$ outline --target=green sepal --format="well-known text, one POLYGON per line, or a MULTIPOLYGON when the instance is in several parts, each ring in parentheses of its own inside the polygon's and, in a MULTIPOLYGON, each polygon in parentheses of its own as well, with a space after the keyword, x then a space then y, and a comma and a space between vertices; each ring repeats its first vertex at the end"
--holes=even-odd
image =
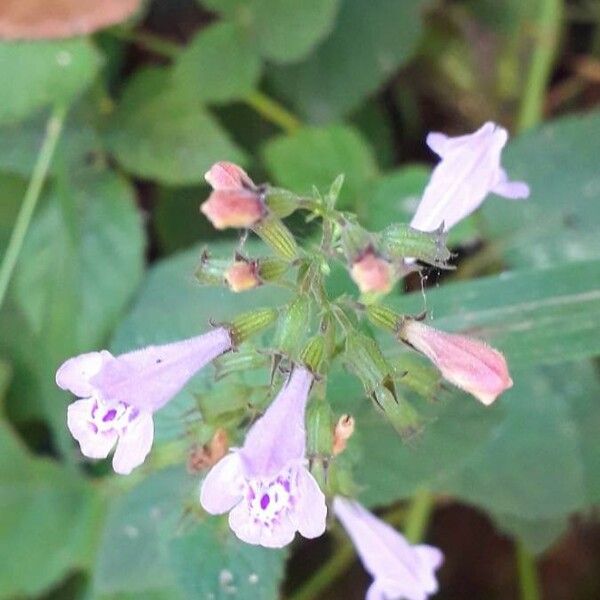
POLYGON ((345 218, 342 224, 340 222, 340 232, 342 245, 344 254, 349 263, 353 263, 365 253, 370 248, 375 249, 375 241, 371 233, 366 230, 352 220, 345 218))
POLYGON ((405 386, 426 400, 430 401, 433 400, 440 389, 440 376, 439 371, 435 368, 419 354, 412 352, 404 352, 397 356, 387 360, 396 374, 396 382, 401 385, 405 386))
POLYGON ((379 245, 382 252, 391 258, 398 259, 409 257, 416 258, 432 265, 442 268, 452 268, 446 263, 452 255, 446 246, 446 240, 447 234, 440 229, 433 232, 422 232, 411 228, 408 224, 398 223, 389 226, 379 234, 379 245))
POLYGON ((246 341, 248 338, 273 324, 279 315, 278 310, 271 308, 264 308, 247 312, 240 315, 227 325, 231 335, 234 347, 246 341))
POLYGON ((260 353, 255 348, 246 346, 236 351, 227 353, 214 360, 213 363, 216 371, 214 379, 219 380, 238 372, 244 372, 260 368, 266 368, 270 365, 271 357, 266 354, 260 353))
POLYGON ((312 373, 316 374, 320 373, 325 353, 325 342, 323 336, 319 334, 311 338, 304 347, 301 352, 299 358, 300 362, 307 366, 312 373))
POLYGON ((361 381, 367 395, 373 394, 380 388, 387 388, 395 396, 395 388, 391 368, 375 340, 358 331, 354 330, 347 335, 344 359, 349 368, 361 381))
POLYGON ((205 285, 222 285, 225 281, 224 277, 227 269, 231 264, 231 260, 223 259, 215 259, 210 256, 209 252, 205 249, 202 253, 199 263, 194 273, 194 275, 200 284, 205 285))
POLYGON ((267 283, 272 282, 276 282, 282 279, 291 266, 290 262, 277 258, 262 258, 257 260, 258 270, 258 275, 261 281, 267 283))
POLYGON ((403 320, 403 317, 385 306, 378 304, 370 304, 365 307, 366 313, 369 320, 372 324, 379 328, 397 335, 403 320))
POLYGON ((331 456, 333 440, 333 415, 330 405, 323 399, 318 398, 310 402, 307 411, 306 421, 307 425, 307 448, 309 456, 318 456, 328 458, 331 456))
POLYGON ((310 320, 310 303, 307 295, 302 295, 296 297, 292 302, 283 308, 278 324, 274 338, 273 345, 276 351, 281 353, 293 359, 297 357, 302 341, 305 337, 306 330, 310 320))
POLYGON ((332 210, 336 203, 342 188, 345 180, 345 175, 340 173, 332 183, 327 194, 325 196, 324 201, 326 206, 328 210, 332 210))
POLYGON ((290 191, 280 188, 269 187, 264 196, 264 200, 266 205, 273 214, 280 218, 284 218, 290 215, 303 205, 303 199, 290 191))
POLYGON ((289 230, 277 216, 273 214, 269 214, 254 225, 252 229, 277 255, 291 262, 298 257, 299 249, 294 237, 289 230))
POLYGON ((410 403, 402 396, 397 393, 393 394, 390 390, 385 387, 380 387, 373 393, 372 398, 376 404, 384 413, 387 419, 390 423, 403 439, 407 439, 419 433, 423 427, 421 419, 418 413, 410 403))

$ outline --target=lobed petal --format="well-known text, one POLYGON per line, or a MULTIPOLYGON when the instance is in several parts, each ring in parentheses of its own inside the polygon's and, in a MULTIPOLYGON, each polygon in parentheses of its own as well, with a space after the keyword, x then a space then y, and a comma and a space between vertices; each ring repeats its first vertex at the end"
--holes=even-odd
POLYGON ((69 359, 64 362, 58 369, 55 378, 57 384, 60 388, 70 391, 75 395, 81 398, 88 398, 94 395, 95 390, 94 386, 90 383, 90 379, 100 371, 104 365, 114 357, 106 350, 101 351, 85 353, 69 359))
POLYGON ((200 502, 202 507, 210 514, 222 514, 232 509, 242 499, 243 483, 243 479, 241 462, 238 454, 235 452, 226 456, 210 469, 202 483, 200 491, 200 502))
POLYGON ((265 214, 265 206, 259 194, 253 191, 243 189, 235 190, 224 189, 212 192, 207 200, 201 205, 200 210, 217 230, 222 230, 228 228, 249 228, 258 222, 265 214))
POLYGON ((222 161, 214 164, 205 175, 205 179, 211 186, 214 190, 234 190, 242 188, 255 189, 255 184, 245 171, 240 167, 230 162, 222 161))
POLYGON ((106 458, 118 439, 118 435, 115 430, 102 432, 97 429, 92 422, 92 413, 97 402, 93 399, 84 399, 73 402, 69 405, 67 411, 67 425, 71 434, 79 443, 82 454, 88 458, 101 459, 106 458))
POLYGON ((319 487, 317 482, 311 474, 306 468, 302 467, 298 473, 298 500, 293 512, 293 517, 296 527, 301 535, 306 538, 316 538, 323 534, 326 528, 326 522, 327 508, 324 494, 319 487))
POLYGON ((135 417, 124 432, 120 436, 112 462, 114 471, 117 473, 125 475, 130 474, 133 469, 141 465, 150 451, 153 442, 154 434, 154 427, 152 415, 149 413, 141 413, 135 417))

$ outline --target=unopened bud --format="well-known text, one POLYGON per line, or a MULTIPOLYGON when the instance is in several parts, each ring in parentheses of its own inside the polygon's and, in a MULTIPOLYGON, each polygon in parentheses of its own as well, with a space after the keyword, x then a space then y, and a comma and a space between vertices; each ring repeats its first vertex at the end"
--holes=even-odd
POLYGON ((211 222, 216 229, 235 228, 247 228, 257 223, 265 214, 266 210, 260 191, 243 169, 231 163, 222 162, 214 164, 209 171, 205 174, 205 178, 214 190, 206 201, 201 205, 200 210, 211 222))
POLYGON ((195 446, 191 449, 188 457, 187 466, 188 472, 195 473, 210 468, 225 456, 229 448, 229 440, 226 430, 222 428, 217 428, 210 441, 206 444, 202 446, 195 446))
POLYGON ((363 294, 373 293, 384 294, 388 293, 392 288, 395 281, 393 264, 376 254, 375 251, 369 248, 353 263, 350 272, 352 278, 363 294))
POLYGON ((227 283, 232 291, 237 293, 252 289, 260 285, 260 280, 257 273, 257 263, 253 261, 238 260, 231 265, 225 272, 224 276, 227 283))
POLYGON ((398 334, 401 339, 428 357, 439 370, 446 380, 474 396, 484 404, 489 405, 504 391, 513 385, 504 356, 498 351, 481 341, 464 336, 442 332, 413 319, 404 319, 398 334))
POLYGON ((333 455, 338 455, 344 451, 346 447, 348 439, 353 435, 355 426, 355 420, 351 415, 345 414, 340 417, 335 427, 334 432, 332 451, 333 455))

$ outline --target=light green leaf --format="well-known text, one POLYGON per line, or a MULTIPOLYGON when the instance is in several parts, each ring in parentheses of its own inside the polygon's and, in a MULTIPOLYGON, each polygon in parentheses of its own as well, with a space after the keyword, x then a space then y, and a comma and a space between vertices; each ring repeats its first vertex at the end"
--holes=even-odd
POLYGON ((249 39, 246 31, 233 23, 222 22, 204 29, 188 44, 178 57, 174 70, 175 84, 186 89, 200 101, 211 102, 222 102, 242 98, 251 92, 256 85, 260 76, 261 62, 256 47, 249 39))
POLYGON ((25 449, 7 424, 0 422, 0 537, 2 541, 0 548, 0 598, 9 600, 16 597, 37 595, 56 583, 71 570, 88 568, 96 544, 104 513, 103 502, 94 489, 81 478, 48 459, 35 458, 25 449))
POLYGON ((149 68, 136 75, 126 89, 116 112, 111 118, 104 136, 108 147, 123 167, 135 175, 173 185, 197 183, 204 181, 204 174, 213 163, 222 159, 238 163, 244 162, 244 156, 214 118, 185 88, 171 85, 170 72, 164 69, 149 68))
POLYGON ((303 0, 299 2, 295 0, 255 0, 252 4, 256 30, 256 38, 262 55, 267 59, 280 63, 294 62, 303 58, 322 40, 327 36, 333 27, 339 4, 339 0, 303 0))
POLYGON ((224 599, 233 595, 243 599, 261 598, 266 600, 277 598, 279 582, 283 573, 284 553, 244 544, 230 532, 225 518, 206 515, 199 519, 197 479, 188 475, 181 469, 170 469, 153 474, 132 490, 115 501, 110 511, 99 554, 94 579, 94 598, 121 597, 121 594, 155 594, 166 588, 173 590, 171 598, 206 598, 224 599))
POLYGON ((23 119, 32 113, 53 103, 69 103, 92 82, 100 65, 100 56, 89 40, 82 38, 69 40, 25 42, 0 42, 0 79, 3 83, 0 92, 0 122, 13 122, 23 119))
POLYGON ((320 42, 327 36, 333 27, 340 0, 303 0, 299 2, 295 0, 200 0, 208 8, 219 12, 245 29, 254 40, 257 47, 264 58, 279 63, 295 62, 303 58, 320 42))
POLYGON ((337 207, 348 208, 357 203, 367 191, 369 184, 377 175, 377 167, 370 147, 357 131, 347 126, 331 126, 326 128, 304 128, 293 134, 272 139, 264 148, 264 155, 267 168, 278 184, 291 189, 300 194, 310 194, 315 184, 321 191, 326 190, 334 179, 341 174, 346 174, 337 207))
POLYGON ((48 418, 62 450, 68 454, 73 451, 64 423, 68 395, 54 385, 54 373, 59 364, 69 356, 96 348, 103 343, 138 284, 142 276, 144 241, 140 216, 135 206, 133 192, 127 182, 111 172, 89 171, 57 184, 30 226, 15 274, 10 303, 1 313, 2 332, 0 347, 14 359, 15 381, 11 396, 15 410, 24 417, 40 413, 48 418))
POLYGON ((504 154, 503 162, 511 178, 528 182, 532 193, 528 200, 514 203, 501 199, 489 199, 482 209, 485 227, 508 263, 516 267, 539 266, 544 267, 558 263, 600 258, 600 174, 597 157, 600 150, 600 111, 581 116, 571 116, 548 123, 517 138, 509 144, 504 154))
POLYGON ((421 20, 420 13, 425 3, 421 0, 405 0, 394 2, 387 0, 343 0, 333 33, 303 62, 297 65, 275 68, 272 73, 272 79, 276 87, 309 121, 322 123, 338 119, 358 106, 404 63, 412 57, 421 31, 421 20))

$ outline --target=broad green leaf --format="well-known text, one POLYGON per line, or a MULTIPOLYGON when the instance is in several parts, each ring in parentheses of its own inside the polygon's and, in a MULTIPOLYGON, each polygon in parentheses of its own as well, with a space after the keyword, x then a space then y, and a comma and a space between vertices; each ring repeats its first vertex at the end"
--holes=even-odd
POLYGON ((233 23, 222 22, 204 29, 188 44, 178 57, 174 70, 174 77, 177 85, 188 89, 198 100, 208 102, 222 102, 242 98, 251 92, 256 85, 260 76, 261 62, 256 48, 248 36, 245 30, 233 23))
POLYGON ((390 300, 399 311, 414 314, 427 310, 433 319, 432 324, 439 329, 463 331, 489 341, 505 353, 514 365, 558 363, 600 355, 600 291, 597 283, 600 279, 600 261, 589 261, 556 266, 548 269, 510 272, 469 282, 452 283, 435 290, 427 290, 425 298, 419 293, 390 300))
POLYGON ((276 599, 278 594, 278 585, 283 573, 284 553, 244 544, 230 532, 225 518, 201 514, 198 503, 198 478, 186 474, 183 469, 170 469, 153 474, 132 490, 116 500, 110 510, 94 576, 94 597, 101 598, 133 594, 159 594, 165 587, 171 590, 175 599, 210 598, 223 599, 228 597, 276 599))
POLYGON ((320 42, 329 34, 333 26, 340 2, 340 0, 303 0, 299 2, 295 0, 200 0, 208 8, 219 12, 245 29, 254 39, 256 46, 264 58, 279 63, 295 62, 303 58, 320 42))
POLYGON ((134 175, 172 185, 198 183, 204 181, 204 174, 213 163, 222 159, 238 163, 244 162, 244 156, 210 113, 184 87, 172 85, 171 73, 165 69, 149 68, 135 76, 126 89, 119 105, 109 122, 104 137, 108 147, 122 166, 134 175))
POLYGON ((264 155, 267 168, 278 184, 291 189, 300 194, 312 192, 313 185, 325 191, 339 174, 346 174, 338 204, 342 207, 348 208, 358 203, 367 192, 369 184, 377 176, 377 166, 370 147, 357 131, 348 126, 332 126, 325 128, 304 128, 293 134, 276 137, 267 143, 264 149, 264 155))
POLYGON ((61 362, 71 355, 96 348, 103 343, 141 279, 144 243, 140 217, 135 206, 133 193, 126 181, 111 172, 89 171, 57 184, 30 226, 14 277, 11 302, 2 312, 2 336, 0 347, 14 359, 15 380, 11 398, 15 411, 32 414, 39 412, 48 418, 63 451, 69 452, 72 446, 64 425, 65 409, 69 396, 54 385, 54 372, 61 362))
POLYGON ((25 449, 6 423, 0 422, 0 537, 2 541, 0 548, 0 598, 7 599, 24 596, 30 597, 38 594, 55 584, 71 570, 89 568, 104 513, 103 503, 99 495, 85 480, 48 459, 36 458, 25 449))
MULTIPOLYGON (((423 165, 416 164, 406 166, 382 176, 375 184, 371 195, 363 200, 366 227, 375 231, 382 230, 391 223, 398 222, 405 222, 409 223, 416 210, 431 173, 430 169, 423 165)), ((448 238, 448 245, 451 246, 477 238, 478 234, 475 224, 475 217, 469 217, 450 230, 448 238)))
POLYGON ((100 55, 86 38, 68 40, 27 42, 0 42, 0 78, 3 83, 0 93, 0 122, 12 122, 21 120, 32 113, 53 103, 69 103, 92 82, 100 65, 100 55))
POLYGON ((334 24, 340 0, 304 0, 300 3, 296 0, 255 0, 252 3, 253 15, 256 25, 256 39, 262 55, 267 59, 280 63, 295 62, 305 57, 310 51, 314 47, 329 34, 334 24))
POLYGON ((272 80, 277 89, 311 122, 327 122, 338 119, 358 106, 368 96, 377 90, 398 68, 412 57, 421 31, 421 11, 425 4, 422 0, 405 0, 394 2, 387 0, 343 0, 333 33, 304 62, 291 66, 273 68, 272 80))
POLYGON ((581 116, 571 116, 548 123, 517 138, 509 144, 504 154, 503 163, 512 179, 520 179, 529 183, 532 192, 529 199, 515 204, 501 199, 488 199, 482 210, 485 227, 508 263, 513 267, 547 266, 562 262, 571 262, 600 258, 600 175, 597 158, 600 151, 600 111, 581 116))

